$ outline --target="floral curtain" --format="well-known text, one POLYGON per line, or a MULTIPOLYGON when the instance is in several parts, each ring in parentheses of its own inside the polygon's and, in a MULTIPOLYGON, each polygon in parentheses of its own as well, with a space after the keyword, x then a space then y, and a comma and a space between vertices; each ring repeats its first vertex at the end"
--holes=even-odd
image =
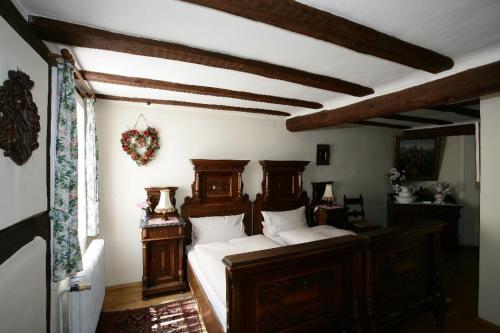
POLYGON ((56 116, 55 150, 54 159, 54 201, 50 212, 53 234, 53 267, 52 280, 57 282, 65 278, 68 274, 81 270, 82 266, 78 236, 77 205, 77 181, 78 153, 77 130, 77 116, 75 96, 75 84, 73 74, 73 66, 65 61, 58 65, 57 76, 58 109, 56 116))
POLYGON ((97 141, 95 119, 94 102, 95 102, 93 98, 85 98, 85 105, 86 116, 85 137, 85 161, 86 183, 87 231, 87 236, 94 237, 99 234, 99 219, 98 206, 99 208, 98 187, 99 182, 98 175, 98 167, 97 165, 98 157, 97 141))

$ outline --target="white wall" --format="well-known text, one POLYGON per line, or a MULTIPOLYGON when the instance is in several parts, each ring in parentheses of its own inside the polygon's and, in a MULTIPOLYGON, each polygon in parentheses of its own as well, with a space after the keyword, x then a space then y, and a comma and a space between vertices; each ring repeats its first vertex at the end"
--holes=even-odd
POLYGON ((192 194, 190 188, 194 174, 190 158, 224 159, 251 159, 243 174, 244 190, 252 201, 260 191, 263 172, 257 160, 269 159, 282 160, 291 159, 311 161, 304 174, 304 186, 310 195, 311 181, 335 180, 334 190, 340 200, 345 192, 350 195, 364 194, 367 218, 383 225, 386 221, 386 194, 389 189, 385 175, 392 165, 394 132, 390 130, 364 127, 320 130, 292 134, 285 129, 285 119, 161 106, 155 106, 99 100, 96 104, 97 126, 100 154, 100 214, 102 235, 106 243, 106 265, 107 285, 112 285, 140 281, 142 274, 142 262, 139 224, 140 210, 136 207, 137 203, 145 200, 144 186, 179 186, 177 193, 177 209, 183 202, 184 197, 192 194), (132 126, 142 111, 149 123, 159 130, 161 147, 155 160, 149 166, 139 167, 122 151, 120 141, 121 133, 132 126), (316 144, 332 144, 332 162, 330 166, 315 166, 316 144))
MULTIPOLYGON (((37 106, 40 119, 41 130, 38 138, 39 148, 33 152, 32 156, 23 166, 19 166, 4 156, 0 150, 0 230, 35 214, 47 210, 46 163, 47 104, 48 100, 48 65, 8 24, 4 19, 0 16, 0 39, 1 43, 0 60, 0 85, 8 78, 8 70, 14 70, 18 68, 29 75, 35 83, 32 93, 33 99, 37 106)), ((25 293, 13 293, 11 297, 0 298, 0 305, 6 301, 8 307, 17 304, 29 304, 28 309, 29 316, 24 318, 25 322, 17 326, 30 327, 29 332, 45 332, 45 310, 46 304, 45 281, 45 247, 41 249, 27 249, 38 259, 42 253, 43 260, 33 264, 26 265, 25 261, 14 256, 8 259, 10 265, 21 275, 17 281, 23 285, 25 293), (22 282, 30 279, 39 282, 30 284, 22 282)), ((16 286, 12 286, 14 291, 16 286)))
MULTIPOLYGON (((441 144, 441 154, 439 174, 437 182, 450 182, 454 185, 451 194, 462 207, 461 216, 459 220, 459 239, 461 244, 479 246, 479 185, 476 181, 475 158, 475 138, 472 134, 468 136, 461 136, 443 137, 441 144)), ((420 186, 431 189, 433 192, 436 181, 414 182, 413 184, 416 188, 420 186)))
POLYGON ((478 313, 479 317, 499 326, 500 326, 500 263, 499 259, 500 247, 500 216, 499 212, 500 198, 500 179, 499 175, 500 165, 500 94, 497 94, 481 98, 480 106, 481 118, 481 185, 480 244, 479 283, 479 300, 478 313))
POLYGON ((48 99, 48 65, 10 26, 4 19, 0 16, 0 39, 2 47, 0 53, 0 85, 8 78, 8 71, 19 69, 28 74, 35 84, 32 90, 33 99, 37 106, 40 117, 41 130, 38 138, 39 148, 33 152, 32 157, 22 166, 18 166, 9 158, 3 157, 3 151, 0 152, 0 230, 21 220, 47 209, 46 166, 47 103, 48 99))

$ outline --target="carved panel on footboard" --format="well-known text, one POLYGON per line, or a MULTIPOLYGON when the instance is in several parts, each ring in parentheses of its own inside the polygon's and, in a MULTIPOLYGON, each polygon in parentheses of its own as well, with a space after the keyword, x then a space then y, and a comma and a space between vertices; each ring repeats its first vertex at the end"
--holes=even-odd
POLYGON ((440 255, 439 236, 444 224, 439 222, 426 224, 424 221, 413 228, 396 227, 364 234, 369 238, 369 249, 367 255, 366 279, 367 285, 366 310, 365 312, 372 327, 376 326, 378 330, 391 326, 402 321, 416 311, 425 308, 433 309, 436 317, 444 316, 444 293, 440 284, 439 273, 440 255))
POLYGON ((359 304, 362 286, 361 265, 366 239, 356 236, 347 236, 322 241, 225 257, 223 261, 226 265, 228 317, 228 332, 260 332, 264 333, 287 332, 340 332, 360 328, 359 304))
POLYGON ((256 331, 264 333, 278 332, 297 327, 305 323, 323 320, 333 323, 334 318, 346 310, 344 306, 347 294, 344 290, 351 290, 345 286, 350 284, 342 275, 340 270, 343 265, 336 265, 332 267, 302 274, 287 276, 264 276, 265 282, 256 281, 257 307, 257 315, 256 331))

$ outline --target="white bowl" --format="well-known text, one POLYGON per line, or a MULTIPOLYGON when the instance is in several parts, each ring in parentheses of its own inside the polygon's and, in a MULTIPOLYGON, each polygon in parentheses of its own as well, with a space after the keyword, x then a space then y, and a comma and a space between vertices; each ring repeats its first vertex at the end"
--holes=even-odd
POLYGON ((402 198, 409 198, 413 197, 413 193, 411 192, 399 192, 398 196, 402 198))
POLYGON ((417 198, 417 196, 403 197, 399 196, 395 196, 397 202, 400 203, 404 203, 406 204, 415 202, 417 198))

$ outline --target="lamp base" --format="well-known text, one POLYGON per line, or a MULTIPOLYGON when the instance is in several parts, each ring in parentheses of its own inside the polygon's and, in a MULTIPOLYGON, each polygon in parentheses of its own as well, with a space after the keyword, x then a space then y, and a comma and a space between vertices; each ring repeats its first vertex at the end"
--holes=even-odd
POLYGON ((323 201, 327 206, 332 207, 334 202, 333 200, 323 200, 323 201))

